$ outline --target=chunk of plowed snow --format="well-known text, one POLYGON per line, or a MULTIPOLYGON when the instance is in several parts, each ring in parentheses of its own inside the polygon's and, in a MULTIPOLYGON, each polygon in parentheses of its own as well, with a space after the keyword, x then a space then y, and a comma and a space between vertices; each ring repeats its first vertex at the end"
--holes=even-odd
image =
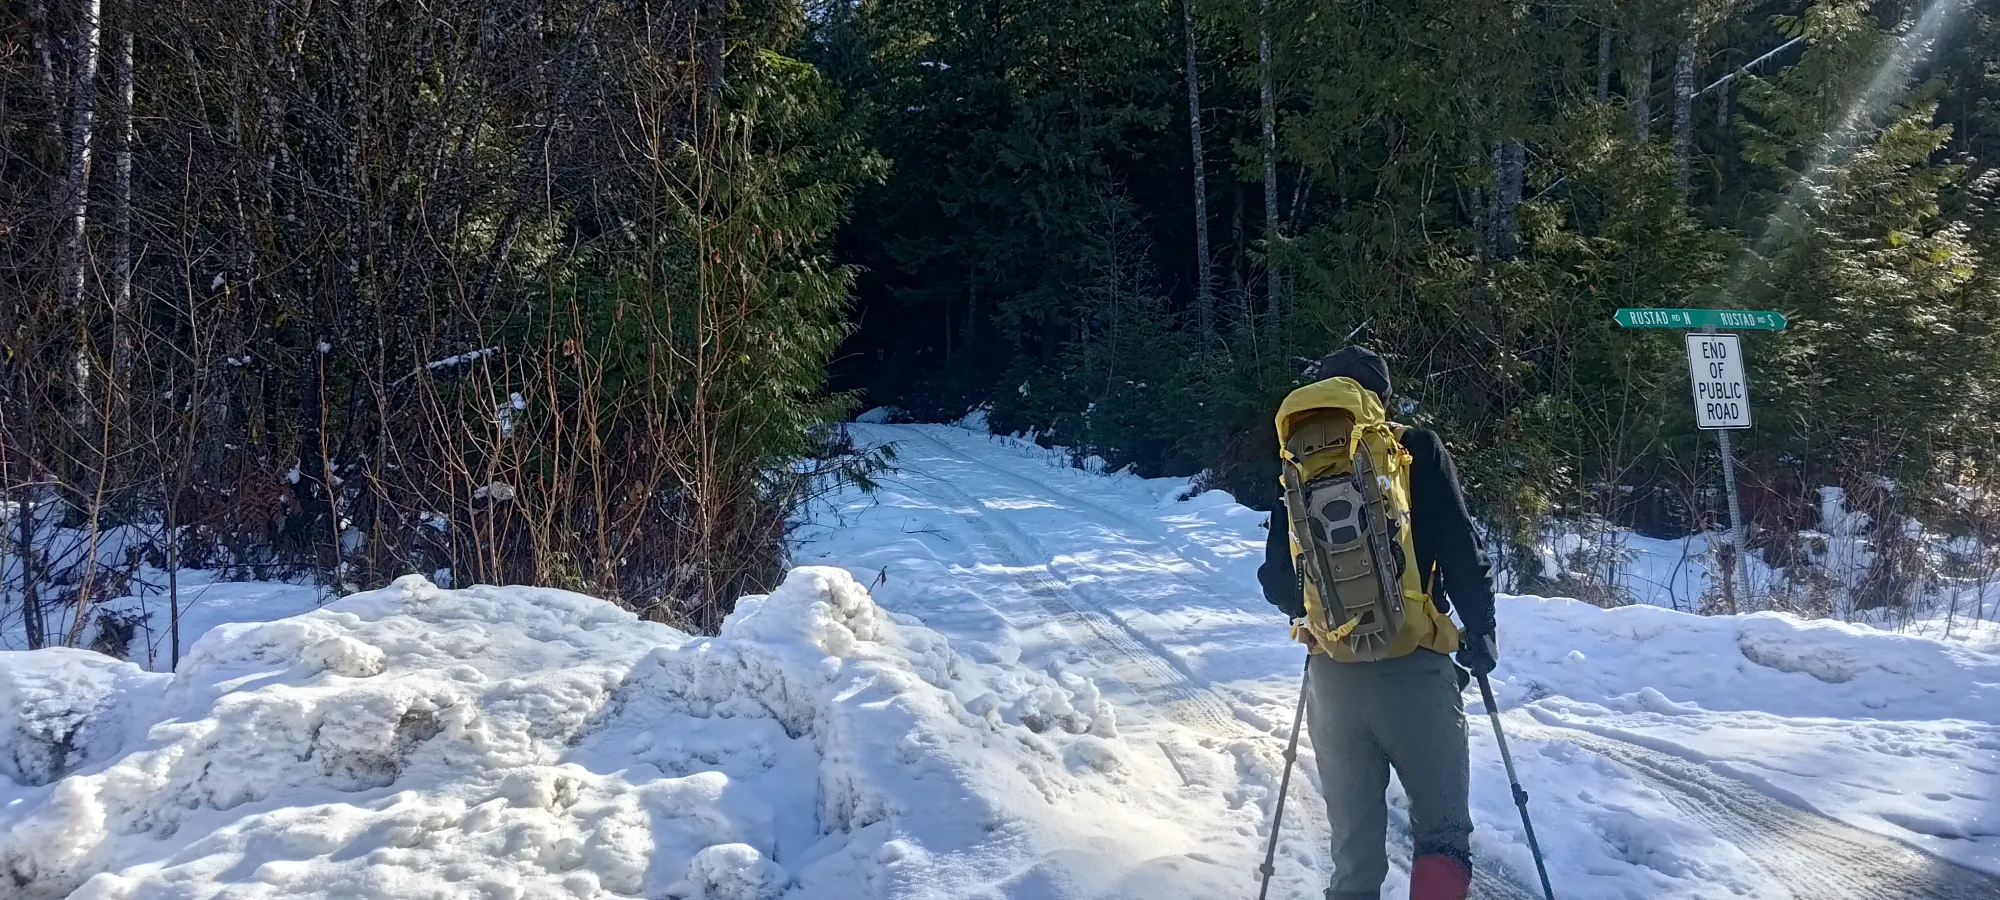
POLYGON ((1080 779, 1117 766, 1109 715, 1089 683, 962 662, 936 632, 892 621, 844 569, 798 569, 770 596, 745 598, 715 638, 697 639, 576 593, 530 588, 440 589, 414 576, 289 620, 220 627, 195 644, 172 679, 76 650, 0 654, 0 775, 0 892, 11 898, 270 897, 655 897, 766 900, 785 894, 835 899, 906 893, 942 897, 1000 874, 980 869, 1003 805, 1076 790, 1080 779), (1061 709, 1071 720, 1042 734, 993 711, 971 712, 959 698, 992 697, 991 707, 1061 709))
POLYGON ((135 665, 88 651, 56 647, 31 656, 25 653, 0 653, 0 775, 24 786, 45 786, 89 761, 115 754, 126 739, 122 727, 132 709, 150 703, 170 679, 143 672, 135 665))

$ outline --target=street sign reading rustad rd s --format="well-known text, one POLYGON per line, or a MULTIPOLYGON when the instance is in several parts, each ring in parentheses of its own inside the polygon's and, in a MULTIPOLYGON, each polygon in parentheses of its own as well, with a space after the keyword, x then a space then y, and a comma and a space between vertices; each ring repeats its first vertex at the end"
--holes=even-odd
POLYGON ((1693 330, 1708 327, 1737 330, 1783 330, 1789 323, 1784 315, 1774 311, 1723 310, 1718 309, 1621 308, 1616 311, 1615 318, 1620 326, 1630 328, 1671 328, 1693 330))

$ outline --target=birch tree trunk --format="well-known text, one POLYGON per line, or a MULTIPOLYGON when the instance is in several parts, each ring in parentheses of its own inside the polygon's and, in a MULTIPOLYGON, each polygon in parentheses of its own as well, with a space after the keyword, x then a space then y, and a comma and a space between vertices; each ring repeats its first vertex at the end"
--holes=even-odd
POLYGON ((1675 185, 1681 197, 1685 199, 1691 184, 1690 163, 1693 134, 1693 103, 1695 95, 1695 66, 1699 35, 1691 21, 1683 37, 1676 57, 1675 76, 1675 101, 1673 143, 1675 163, 1675 185))
POLYGON ((716 102, 725 87, 725 39, 723 18, 727 10, 727 0, 703 0, 699 12, 700 21, 698 26, 702 31, 703 76, 710 102, 716 102))
POLYGON ((1607 25, 1600 29, 1596 71, 1597 75, 1596 98, 1599 103, 1609 102, 1613 41, 1613 28, 1607 25))
POLYGON ((1522 181, 1525 163, 1525 148, 1520 140, 1503 140, 1492 152, 1492 164, 1496 182, 1491 220, 1493 249, 1496 256, 1503 259, 1511 257, 1519 251, 1516 212, 1522 198, 1522 181))
MULTIPOLYGON (((86 272, 85 234, 87 224, 96 92, 95 85, 99 60, 101 0, 83 0, 79 13, 76 36, 71 44, 72 60, 68 132, 65 136, 66 173, 60 210, 59 289, 64 311, 73 315, 82 311, 86 272)), ((87 347, 79 342, 71 362, 73 383, 71 400, 80 414, 88 410, 89 357, 87 347)))
POLYGON ((1259 54, 1262 145, 1263 161, 1263 193, 1265 217, 1267 313, 1270 330, 1275 334, 1280 327, 1283 307, 1282 279, 1277 254, 1282 235, 1279 215, 1277 163, 1275 144, 1275 109, 1269 13, 1270 0, 1260 0, 1259 21, 1259 54))
POLYGON ((42 575, 35 570, 37 551, 34 492, 21 491, 22 498, 16 508, 16 517, 19 528, 20 577, 22 588, 22 611, 28 649, 33 650, 45 647, 46 634, 39 588, 42 575))
POLYGON ((1716 90, 1716 98, 1718 137, 1727 146, 1728 133, 1731 123, 1730 98, 1730 84, 1723 84, 1716 90))
POLYGON ((39 77, 52 110, 59 110, 64 106, 63 91, 57 80, 52 47, 52 34, 46 0, 32 0, 29 7, 29 23, 32 41, 36 51, 39 77))
POLYGON ((1192 0, 1182 0, 1185 40, 1185 71, 1190 119, 1190 138, 1193 167, 1198 275, 1195 300, 1198 328, 1202 334, 1212 333, 1214 325, 1213 282, 1207 211, 1200 92, 1196 63, 1195 28, 1192 0))
POLYGON ((1247 262, 1245 232, 1247 193, 1239 179, 1232 186, 1229 276, 1229 289, 1237 306, 1236 314, 1241 330, 1247 335, 1254 337, 1256 325, 1254 303, 1249 289, 1250 277, 1247 273, 1247 262))
POLYGON ((1636 53, 1634 64, 1634 76, 1628 88, 1637 135, 1640 141, 1651 140, 1651 102, 1653 59, 1651 39, 1643 33, 1636 36, 1634 41, 1636 53))
POLYGON ((1500 237, 1504 228, 1501 218, 1503 208, 1500 185, 1504 180, 1504 141, 1493 146, 1488 155, 1489 170, 1494 180, 1494 188, 1489 198, 1489 207, 1486 213, 1486 244, 1491 256, 1500 257, 1500 237))
POLYGON ((131 377, 133 361, 132 331, 132 222, 131 211, 135 122, 134 25, 137 8, 135 0, 124 0, 120 7, 118 39, 114 65, 115 90, 118 96, 119 125, 116 132, 111 208, 112 274, 111 298, 113 391, 119 403, 125 402, 125 392, 118 387, 131 377))
MULTIPOLYGON (((1493 254, 1493 242, 1494 234, 1491 221, 1491 211, 1487 192, 1482 184, 1474 183, 1470 192, 1470 205, 1474 231, 1478 239, 1479 260, 1483 278, 1484 266, 1493 254)), ((1468 152, 1466 163, 1469 171, 1475 171, 1486 160, 1482 159, 1483 138, 1478 130, 1471 133, 1472 148, 1468 152)), ((1492 168, 1498 179, 1497 158, 1492 168)))

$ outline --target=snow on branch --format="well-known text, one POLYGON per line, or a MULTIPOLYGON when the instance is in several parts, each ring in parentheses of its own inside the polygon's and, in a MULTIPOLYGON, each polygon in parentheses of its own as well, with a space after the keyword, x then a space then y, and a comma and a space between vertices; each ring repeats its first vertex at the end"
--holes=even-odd
MULTIPOLYGON (((466 352, 427 363, 422 368, 426 371, 435 371, 469 364, 497 352, 500 347, 496 346, 466 352)), ((417 373, 413 372, 389 384, 390 389, 396 389, 417 373)))

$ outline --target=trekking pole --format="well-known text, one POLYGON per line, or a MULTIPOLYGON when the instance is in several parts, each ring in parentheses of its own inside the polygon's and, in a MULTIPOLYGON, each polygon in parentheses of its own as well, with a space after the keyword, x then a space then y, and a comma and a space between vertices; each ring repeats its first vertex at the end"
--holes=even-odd
POLYGON ((1302 680, 1289 743, 1284 755, 1285 765, 1282 777, 1265 859, 1260 869, 1263 877, 1258 900, 1266 900, 1271 881, 1275 871, 1274 860, 1291 772, 1296 756, 1301 725, 1305 711, 1311 658, 1310 652, 1307 657, 1306 674, 1302 680))
POLYGON ((1521 786, 1502 727, 1500 717, 1488 677, 1479 674, 1477 678, 1486 709, 1490 718, 1506 772, 1509 779, 1513 797, 1521 816, 1527 841, 1533 857, 1546 900, 1554 900, 1554 895, 1528 812, 1528 794, 1521 786))

